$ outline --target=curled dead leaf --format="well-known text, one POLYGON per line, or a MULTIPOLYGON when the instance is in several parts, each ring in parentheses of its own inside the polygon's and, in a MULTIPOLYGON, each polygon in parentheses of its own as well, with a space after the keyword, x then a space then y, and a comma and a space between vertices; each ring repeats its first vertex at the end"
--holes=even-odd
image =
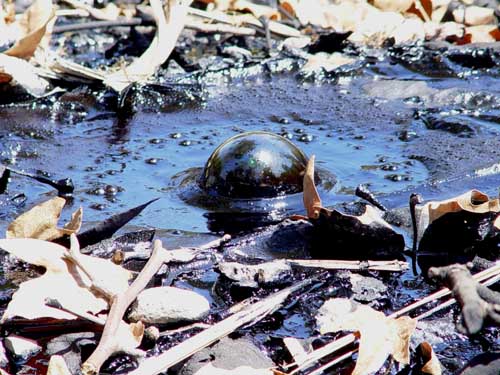
POLYGON ((435 354, 431 345, 427 342, 421 342, 417 348, 417 352, 421 358, 423 365, 421 369, 421 373, 432 375, 441 375, 442 373, 441 365, 439 360, 435 354))
POLYGON ((17 218, 8 226, 6 238, 35 238, 50 241, 61 237, 67 235, 78 232, 82 223, 82 207, 74 212, 69 222, 65 224, 63 228, 58 228, 57 225, 63 208, 65 204, 65 199, 59 197, 55 197, 34 207, 17 218))
MULTIPOLYGON (((90 291, 92 283, 87 274, 71 262, 66 260, 67 249, 54 243, 35 239, 0 239, 0 248, 25 262, 46 268, 46 272, 40 277, 23 282, 14 294, 2 318, 2 323, 17 316, 29 319, 34 319, 42 317, 71 320, 76 318, 74 315, 58 309, 50 307, 45 304, 46 299, 55 299, 72 311, 84 313, 88 312, 97 313, 108 308, 108 303, 106 299, 90 291)), ((108 260, 89 256, 81 254, 80 261, 92 274, 95 279, 105 280, 107 289, 116 293, 122 292, 128 288, 128 281, 131 276, 130 272, 114 264, 108 260)))
POLYGON ((318 312, 317 321, 321 333, 344 331, 358 331, 360 338, 358 359, 352 375, 363 375, 378 371, 391 354, 397 362, 409 364, 409 342, 416 326, 416 321, 408 317, 390 318, 368 306, 354 304, 350 300, 342 298, 335 298, 325 302, 318 312))
POLYGON ((10 48, 4 53, 7 55, 25 59, 29 59, 34 55, 35 51, 39 46, 43 47, 47 47, 50 39, 51 30, 55 20, 55 11, 51 0, 36 0, 26 11, 23 15, 19 23, 20 28, 22 32, 22 37, 10 48))
POLYGON ((319 217, 319 211, 321 207, 321 200, 317 191, 314 180, 315 176, 315 169, 314 165, 315 159, 315 155, 312 155, 309 159, 306 168, 304 176, 303 185, 303 201, 309 218, 316 219, 319 217))
POLYGON ((168 0, 164 8, 159 0, 151 0, 150 2, 157 27, 155 37, 146 51, 137 59, 128 66, 114 73, 107 75, 104 79, 104 83, 120 93, 132 83, 144 81, 155 73, 161 64, 165 62, 174 48, 178 38, 186 22, 188 6, 191 0, 168 0))
POLYGON ((7 82, 12 85, 19 85, 31 95, 35 97, 40 97, 45 95, 49 88, 49 83, 45 80, 39 77, 35 68, 31 64, 26 61, 16 57, 9 56, 5 54, 0 54, 0 70, 2 77, 2 84, 7 82))
POLYGON ((246 11, 252 13, 255 17, 259 18, 263 16, 268 19, 275 20, 280 20, 280 13, 276 9, 269 6, 257 4, 250 1, 244 0, 237 0, 232 3, 231 8, 235 10, 242 11, 246 11))

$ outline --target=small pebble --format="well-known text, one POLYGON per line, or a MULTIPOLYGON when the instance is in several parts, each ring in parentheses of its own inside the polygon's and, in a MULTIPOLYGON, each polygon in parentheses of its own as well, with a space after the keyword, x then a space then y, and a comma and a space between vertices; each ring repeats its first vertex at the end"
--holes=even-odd
POLYGON ((155 165, 158 163, 158 159, 156 158, 149 158, 144 161, 148 164, 155 165))
POLYGON ((174 139, 178 139, 183 135, 180 133, 172 133, 171 135, 170 133, 170 138, 174 139))
POLYGON ((184 146, 190 146, 192 142, 189 140, 184 140, 180 142, 179 141, 179 145, 184 146))

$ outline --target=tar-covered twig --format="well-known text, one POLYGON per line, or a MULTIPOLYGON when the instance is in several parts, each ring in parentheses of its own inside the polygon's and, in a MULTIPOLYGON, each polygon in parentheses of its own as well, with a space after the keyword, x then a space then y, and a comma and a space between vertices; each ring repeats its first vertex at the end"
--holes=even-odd
POLYGON ((378 200, 368 188, 366 185, 362 184, 358 185, 355 191, 355 195, 365 200, 374 206, 378 208, 383 211, 387 211, 387 208, 380 202, 378 200))
POLYGON ((72 181, 70 178, 66 178, 58 180, 54 180, 36 173, 31 173, 19 170, 16 170, 9 167, 10 172, 26 177, 32 178, 33 179, 44 184, 51 186, 57 190, 59 196, 70 196, 74 190, 74 186, 72 181))
POLYGON ((451 290, 454 297, 460 304, 462 311, 462 318, 460 323, 458 329, 470 336, 479 332, 488 320, 500 326, 500 293, 493 291, 475 281, 466 265, 456 264, 443 267, 436 267, 430 268, 428 274, 430 278, 438 280, 442 282, 451 290))
POLYGON ((417 249, 418 233, 418 229, 416 219, 416 205, 422 203, 422 197, 418 194, 412 193, 409 200, 410 212, 412 223, 413 232, 412 255, 413 272, 416 276, 417 272, 416 265, 417 249))

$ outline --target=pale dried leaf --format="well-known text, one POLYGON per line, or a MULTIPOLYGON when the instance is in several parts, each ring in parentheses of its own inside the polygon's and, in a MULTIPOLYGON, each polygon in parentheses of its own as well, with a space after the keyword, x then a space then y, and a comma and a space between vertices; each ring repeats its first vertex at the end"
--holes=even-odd
POLYGON ((168 0, 164 9, 159 0, 151 0, 151 5, 157 26, 156 30, 156 34, 151 44, 145 52, 137 59, 128 66, 116 72, 106 76, 104 80, 105 84, 120 92, 132 83, 144 81, 153 75, 159 67, 169 56, 174 47, 181 32, 185 25, 189 1, 181 0, 168 0))
POLYGON ((259 18, 263 16, 269 19, 276 20, 280 20, 280 13, 276 9, 269 6, 264 5, 256 4, 250 1, 244 0, 237 0, 232 3, 232 9, 240 11, 246 11, 252 13, 255 17, 259 18))
MULTIPOLYGON (((108 304, 104 298, 93 294, 90 290, 92 284, 88 277, 82 270, 66 259, 67 249, 55 243, 34 239, 0 239, 0 248, 26 262, 46 268, 46 272, 40 277, 24 282, 14 294, 3 316, 2 321, 18 316, 30 319, 45 317, 60 319, 75 319, 74 315, 45 305, 45 300, 49 298, 58 300, 62 305, 73 311, 83 313, 88 312, 97 313, 107 308, 108 304)), ((80 260, 87 270, 91 271, 93 277, 100 280, 106 280, 106 288, 116 294, 125 291, 128 287, 128 281, 131 275, 128 271, 108 260, 89 256, 81 254, 80 260)))
POLYGON ((4 81, 8 80, 12 85, 19 85, 31 95, 35 97, 42 97, 46 94, 49 88, 49 83, 45 80, 39 77, 34 67, 29 63, 19 58, 6 55, 7 54, 0 54, 0 70, 4 78, 4 81))
POLYGON ((459 7, 453 11, 453 15, 456 22, 463 23, 469 26, 488 25, 494 25, 495 21, 494 9, 476 6, 470 6, 466 8, 459 7))
POLYGON ((447 5, 445 6, 441 6, 435 9, 434 10, 432 14, 431 20, 434 22, 441 22, 447 11, 448 7, 447 5))
POLYGON ((54 355, 50 357, 50 358, 46 375, 72 375, 68 368, 66 363, 63 357, 59 355, 54 355))
POLYGON ((121 349, 125 351, 136 348, 140 345, 143 337, 145 328, 144 324, 140 321, 135 323, 128 324, 123 321, 121 321, 116 334, 121 349))
POLYGON ((82 208, 78 209, 72 216, 71 220, 62 228, 57 228, 57 224, 66 201, 62 198, 56 197, 34 207, 17 218, 8 226, 6 238, 35 238, 48 241, 56 239, 69 234, 75 233, 80 229, 82 221, 82 208))
POLYGON ((321 200, 315 185, 314 176, 315 174, 314 169, 315 155, 312 155, 309 160, 307 164, 303 182, 303 201, 309 218, 318 218, 320 209, 322 205, 321 200))
POLYGON ((373 3, 374 6, 384 11, 397 12, 402 12, 400 13, 407 11, 414 4, 414 0, 374 0, 373 3))
POLYGON ((423 342, 419 344, 420 352, 422 355, 425 362, 421 370, 422 373, 433 375, 442 375, 442 370, 441 365, 439 360, 435 354, 431 345, 427 342, 423 342))
POLYGON ((409 341, 417 322, 409 317, 401 317, 396 319, 390 318, 366 305, 354 305, 347 299, 338 298, 327 300, 318 312, 317 320, 321 333, 344 331, 359 331, 360 339, 358 360, 352 375, 370 374, 379 370, 385 362, 388 356, 392 355, 395 360, 404 364, 409 364, 409 341))
POLYGON ((20 21, 20 25, 22 32, 22 38, 17 41, 14 46, 4 52, 10 56, 28 59, 32 57, 38 46, 47 47, 50 39, 51 30, 55 20, 55 11, 51 0, 36 0, 26 11, 20 21))
POLYGON ((273 375, 273 371, 269 369, 256 369, 252 367, 248 366, 240 366, 230 370, 216 367, 212 363, 208 363, 197 371, 194 375, 243 375, 241 374, 250 375, 273 375))
POLYGON ((497 41, 493 33, 499 28, 495 25, 479 25, 477 26, 472 26, 466 27, 466 34, 469 34, 471 37, 470 43, 491 43, 497 41))
POLYGON ((118 19, 120 14, 120 10, 115 4, 111 2, 106 5, 103 9, 98 9, 91 6, 80 1, 76 0, 63 0, 72 6, 76 9, 86 10, 93 18, 100 20, 106 20, 110 21, 118 19))
POLYGON ((323 69, 328 72, 332 72, 342 66, 351 64, 355 62, 355 59, 338 52, 330 54, 323 52, 319 52, 317 53, 308 55, 308 60, 302 68, 303 72, 310 73, 323 69))

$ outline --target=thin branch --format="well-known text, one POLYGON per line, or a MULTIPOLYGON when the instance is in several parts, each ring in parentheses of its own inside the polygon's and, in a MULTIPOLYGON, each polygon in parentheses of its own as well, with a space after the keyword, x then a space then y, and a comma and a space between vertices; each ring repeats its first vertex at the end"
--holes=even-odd
POLYGON ((265 298, 260 301, 249 305, 241 311, 232 315, 207 329, 193 336, 156 357, 151 357, 146 359, 140 363, 137 369, 129 373, 129 375, 155 375, 163 372, 202 349, 228 335, 244 325, 255 323, 274 311, 281 306, 289 295, 293 292, 302 288, 312 282, 309 279, 300 283, 273 294, 265 298))
POLYGON ((123 316, 126 310, 135 299, 139 293, 143 290, 165 261, 171 260, 171 256, 162 246, 161 241, 155 240, 153 251, 149 260, 125 293, 113 296, 111 300, 111 307, 106 322, 101 339, 96 349, 82 366, 83 375, 98 374, 101 366, 111 355, 119 350, 120 346, 117 334, 123 316))
POLYGON ((293 266, 328 269, 335 270, 373 271, 403 272, 407 270, 409 266, 407 262, 395 260, 389 261, 357 261, 335 260, 299 259, 287 259, 286 262, 293 266))
MULTIPOLYGON (((311 366, 326 356, 331 354, 347 346, 356 342, 356 336, 352 333, 344 336, 310 353, 308 357, 295 369, 289 375, 295 374, 311 366)), ((397 318, 406 315, 410 312, 426 304, 451 294, 451 292, 448 288, 444 288, 436 292, 391 314, 387 316, 390 318, 397 318)), ((490 285, 500 280, 500 264, 498 264, 471 276, 476 280, 484 285, 490 285)), ((346 353, 323 366, 319 368, 324 370, 343 360, 348 358, 358 350, 355 349, 346 353)), ((443 302, 443 303, 432 310, 436 312, 446 307, 453 305, 456 301, 453 299, 443 302)), ((425 313, 413 318, 419 320, 429 316, 429 314, 425 313)), ((309 374, 312 375, 322 373, 318 369, 309 374)))

